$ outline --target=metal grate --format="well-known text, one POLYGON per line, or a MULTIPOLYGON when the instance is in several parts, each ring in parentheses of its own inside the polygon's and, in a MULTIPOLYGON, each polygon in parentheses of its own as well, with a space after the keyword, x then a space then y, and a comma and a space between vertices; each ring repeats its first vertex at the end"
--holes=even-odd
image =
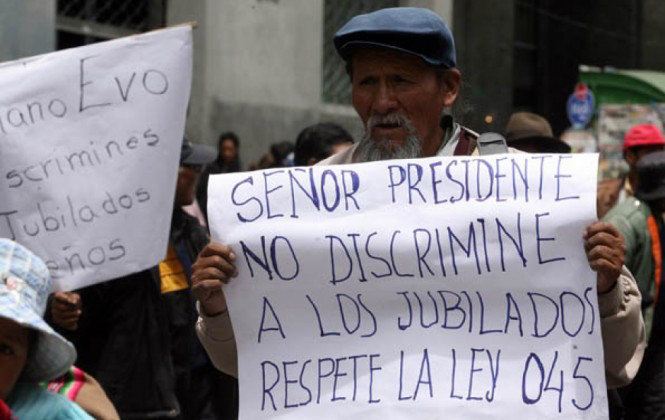
POLYGON ((383 8, 399 6, 399 0, 325 0, 324 7, 323 67, 323 77, 322 98, 324 103, 342 104, 349 105, 351 98, 351 89, 343 60, 338 55, 332 41, 334 35, 351 17, 383 8))
POLYGON ((513 52, 513 107, 520 110, 533 111, 537 109, 537 72, 538 58, 537 37, 538 29, 535 9, 536 1, 532 0, 516 2, 515 7, 513 52))
POLYGON ((77 35, 84 36, 91 40, 97 40, 110 39, 135 34, 163 26, 165 21, 165 0, 57 0, 57 29, 69 35, 77 35))

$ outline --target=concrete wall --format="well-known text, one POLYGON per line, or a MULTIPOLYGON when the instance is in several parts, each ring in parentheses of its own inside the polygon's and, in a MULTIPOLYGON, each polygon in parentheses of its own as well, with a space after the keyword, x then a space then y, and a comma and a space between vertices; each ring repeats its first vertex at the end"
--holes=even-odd
POLYGON ((0 61, 6 61, 53 51, 55 47, 55 28, 56 4, 55 0, 2 0, 0 4, 0 61))
POLYGON ((196 143, 204 143, 207 135, 205 131, 206 119, 209 107, 205 101, 206 93, 206 43, 205 28, 207 24, 205 20, 206 2, 196 0, 187 2, 177 1, 171 1, 167 6, 167 25, 173 25, 188 22, 196 22, 196 26, 193 32, 193 68, 191 93, 185 135, 192 141, 196 143))
POLYGON ((322 1, 301 0, 224 2, 210 0, 207 16, 215 19, 214 23, 209 21, 206 29, 208 85, 212 107, 209 121, 213 136, 222 131, 232 130, 237 132, 241 139, 241 156, 245 164, 263 154, 270 144, 278 141, 295 139, 296 129, 308 121, 308 114, 317 108, 320 100, 322 28, 322 1))
POLYGON ((211 78, 210 89, 227 103, 272 104, 289 107, 307 107, 317 103, 320 97, 322 1, 292 0, 287 1, 258 1, 226 2, 212 1, 208 3, 207 15, 215 20, 206 26, 208 65, 209 70, 224 70, 224 77, 211 78))
POLYGON ((401 6, 414 7, 428 8, 440 15, 452 30, 454 22, 453 10, 454 0, 402 0, 400 3, 401 6))
POLYGON ((195 19, 199 24, 194 33, 194 77, 187 132, 196 141, 215 145, 220 132, 231 130, 237 132, 241 140, 241 159, 245 165, 267 151, 270 144, 281 140, 294 140, 300 129, 323 118, 343 121, 348 128, 348 110, 323 106, 321 102, 321 68, 323 0, 250 0, 239 2, 222 2, 215 0, 194 0, 187 3, 172 1, 168 4, 168 23, 172 24, 195 19))

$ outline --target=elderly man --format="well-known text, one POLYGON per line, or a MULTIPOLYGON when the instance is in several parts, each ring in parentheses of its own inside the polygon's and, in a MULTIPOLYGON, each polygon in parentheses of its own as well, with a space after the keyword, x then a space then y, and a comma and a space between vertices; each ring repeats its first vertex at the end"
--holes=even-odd
MULTIPOLYGON (((359 143, 318 164, 337 164, 385 159, 426 157, 438 155, 469 155, 476 149, 476 134, 454 122, 450 116, 443 116, 443 111, 453 105, 459 93, 461 74, 455 66, 455 51, 451 32, 439 16, 429 10, 413 8, 393 8, 355 17, 339 30, 334 39, 337 50, 345 60, 352 85, 352 103, 366 127, 366 133, 359 143)), ((599 274, 597 282, 602 323, 608 386, 615 386, 628 382, 637 370, 643 350, 643 325, 639 310, 640 298, 632 276, 623 268, 623 247, 620 233, 608 223, 595 223, 584 231, 584 245, 591 268, 599 274)), ((235 275, 235 254, 228 246, 212 243, 202 251, 193 267, 193 290, 200 303, 199 336, 216 366, 226 372, 237 375, 236 346, 221 285, 235 275)))

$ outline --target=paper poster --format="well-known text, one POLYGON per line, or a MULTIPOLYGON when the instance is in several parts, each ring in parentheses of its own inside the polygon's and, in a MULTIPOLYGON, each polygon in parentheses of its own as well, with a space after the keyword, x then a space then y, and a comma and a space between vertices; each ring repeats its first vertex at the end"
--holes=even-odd
POLYGON ((553 155, 506 154, 481 157, 441 157, 347 165, 272 169, 258 172, 215 175, 210 178, 209 210, 212 239, 232 246, 239 274, 224 289, 239 350, 240 419, 430 419, 447 418, 490 419, 514 417, 535 419, 607 418, 607 401, 595 279, 583 252, 583 229, 595 219, 597 154, 553 155))
POLYGON ((45 261, 54 279, 56 289, 69 290, 118 277, 153 266, 165 255, 191 79, 192 53, 191 26, 182 26, 0 64, 0 169, 0 236, 14 239, 32 250, 45 261))

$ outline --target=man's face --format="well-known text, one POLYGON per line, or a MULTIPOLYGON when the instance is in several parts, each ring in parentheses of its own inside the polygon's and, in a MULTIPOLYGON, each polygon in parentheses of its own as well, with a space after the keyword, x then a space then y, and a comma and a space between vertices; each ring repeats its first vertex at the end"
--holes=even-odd
POLYGON ((192 204, 195 198, 195 187, 197 178, 201 170, 201 166, 187 165, 181 165, 179 169, 177 183, 175 198, 175 204, 178 206, 184 206, 192 204))
POLYGON ((362 49, 354 53, 352 60, 352 103, 367 129, 367 134, 375 145, 390 152, 409 145, 409 125, 419 141, 423 156, 433 156, 442 142, 443 131, 439 124, 443 109, 452 105, 456 98, 459 85, 459 71, 452 69, 453 77, 439 77, 433 68, 417 57, 404 53, 382 49, 362 49))
POLYGON ((641 157, 654 152, 661 151, 664 149, 663 145, 651 145, 647 146, 638 146, 630 148, 626 152, 625 159, 631 168, 634 168, 641 157))
POLYGON ((230 163, 236 158, 237 152, 236 147, 234 143, 231 139, 223 139, 219 144, 219 155, 222 161, 226 163, 230 163))
POLYGON ((28 354, 28 329, 21 326, 15 322, 6 318, 0 317, 0 398, 4 400, 9 396, 26 363, 28 354))

